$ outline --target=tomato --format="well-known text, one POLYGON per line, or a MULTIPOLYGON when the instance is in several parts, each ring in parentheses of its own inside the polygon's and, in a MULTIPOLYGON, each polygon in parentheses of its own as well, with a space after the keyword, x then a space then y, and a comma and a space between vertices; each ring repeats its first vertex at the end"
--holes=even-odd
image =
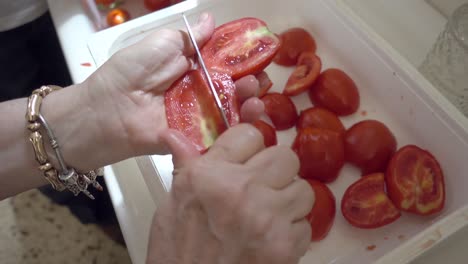
POLYGON ((265 113, 269 116, 277 130, 285 130, 290 128, 294 126, 298 118, 297 110, 294 104, 290 98, 284 95, 277 93, 269 93, 261 98, 265 106, 265 113))
POLYGON ((312 209, 307 218, 311 226, 312 232, 311 241, 319 241, 324 239, 328 234, 333 224, 335 218, 336 212, 336 205, 335 198, 333 194, 329 188, 324 184, 318 181, 314 180, 307 180, 310 185, 314 191, 315 196, 315 200, 314 205, 312 209))
POLYGON ((229 22, 216 28, 209 41, 202 47, 201 52, 206 65, 210 69, 219 72, 228 74, 235 80, 246 75, 260 73, 271 61, 280 47, 280 40, 275 34, 269 31, 265 22, 255 18, 245 18, 229 22))
POLYGON ((151 11, 156 11, 167 7, 171 5, 171 1, 169 0, 144 0, 144 4, 147 9, 151 11))
POLYGON ((344 136, 346 131, 340 119, 334 113, 327 110, 323 108, 317 107, 312 107, 301 112, 296 126, 298 130, 308 127, 315 128, 319 128, 326 129, 334 131, 338 133, 342 136, 344 136))
POLYGON ((406 211, 421 215, 428 215, 438 213, 443 209, 445 201, 445 189, 444 176, 441 168, 438 162, 431 153, 413 145, 409 145, 398 150, 391 160, 388 167, 386 175, 387 190, 391 199, 400 210, 406 211))
POLYGON ((305 29, 301 28, 291 28, 280 34, 281 43, 281 47, 278 52, 278 53, 274 59, 274 62, 280 65, 287 66, 293 66, 297 64, 297 61, 301 53, 305 52, 309 52, 316 53, 316 43, 314 39, 305 29))
POLYGON ((373 120, 365 120, 354 125, 345 133, 345 156, 346 160, 359 167, 364 175, 376 172, 385 172, 390 159, 396 150, 397 143, 395 138, 391 131, 381 122, 373 120))
POLYGON ((129 20, 130 18, 130 14, 124 9, 118 8, 116 8, 112 10, 107 14, 107 23, 109 26, 113 26, 121 24, 129 20))
POLYGON ((391 223, 398 219, 401 215, 400 211, 399 211, 388 197, 384 191, 384 173, 376 173, 374 174, 366 175, 354 183, 346 190, 342 199, 341 206, 342 213, 346 220, 352 225, 356 227, 369 229, 372 228, 377 228, 391 223))
MULTIPOLYGON (((211 92, 202 72, 199 70, 192 70, 175 82, 165 94, 165 101, 166 115, 169 128, 178 130, 191 140, 201 153, 211 146, 216 138, 226 129, 221 116, 217 108, 211 92)), ((225 112, 230 125, 235 125, 239 123, 239 108, 233 80, 227 75, 214 72, 211 72, 213 82, 220 98, 225 112)))
POLYGON ((290 76, 287 82, 283 91, 283 94, 290 96, 298 95, 303 92, 309 89, 314 83, 317 79, 320 73, 322 65, 320 58, 312 52, 305 52, 300 55, 298 61, 296 68, 290 76))
POLYGON ((360 102, 360 98, 358 90, 353 80, 344 72, 338 69, 329 69, 320 74, 320 75, 315 83, 309 91, 309 96, 314 105, 326 108, 340 116, 350 115, 356 112, 359 107, 360 102))
POLYGON ((265 95, 270 89, 273 85, 272 81, 271 80, 266 72, 262 71, 262 72, 256 75, 256 77, 259 82, 259 92, 258 97, 261 97, 265 95))
POLYGON ((268 147, 273 146, 277 144, 277 138, 275 129, 271 126, 265 122, 261 120, 258 120, 253 123, 253 124, 262 134, 264 138, 264 143, 265 147, 268 147))
POLYGON ((306 128, 299 131, 292 146, 292 148, 298 156, 300 161, 300 169, 299 174, 302 178, 309 179, 314 179, 326 183, 334 181, 338 176, 340 171, 344 164, 344 151, 343 140, 339 133, 330 130, 315 128, 306 128))

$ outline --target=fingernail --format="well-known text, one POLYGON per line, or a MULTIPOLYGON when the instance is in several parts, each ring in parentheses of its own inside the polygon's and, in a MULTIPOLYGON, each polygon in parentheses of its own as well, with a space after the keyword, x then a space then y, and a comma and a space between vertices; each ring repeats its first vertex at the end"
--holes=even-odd
POLYGON ((199 18, 199 22, 203 22, 207 20, 209 16, 208 13, 202 13, 199 18))

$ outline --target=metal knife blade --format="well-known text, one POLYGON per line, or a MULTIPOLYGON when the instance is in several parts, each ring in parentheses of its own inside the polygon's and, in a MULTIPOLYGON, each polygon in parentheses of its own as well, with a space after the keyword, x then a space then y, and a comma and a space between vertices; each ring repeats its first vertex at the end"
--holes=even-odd
POLYGON ((194 48, 197 54, 198 61, 202 68, 207 80, 218 109, 221 115, 226 128, 229 128, 230 126, 225 113, 220 99, 214 86, 210 75, 202 57, 199 48, 197 44, 190 25, 185 14, 186 13, 182 13, 182 17, 186 26, 189 37, 194 48))

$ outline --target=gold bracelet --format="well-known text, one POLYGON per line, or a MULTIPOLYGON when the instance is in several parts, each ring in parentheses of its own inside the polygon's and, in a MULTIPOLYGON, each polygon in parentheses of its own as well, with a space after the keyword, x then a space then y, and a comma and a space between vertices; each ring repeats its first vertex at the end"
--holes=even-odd
POLYGON ((43 99, 49 94, 54 91, 61 89, 61 87, 49 85, 51 86, 42 86, 41 88, 34 90, 32 94, 28 99, 26 118, 28 123, 27 128, 31 133, 29 139, 32 145, 36 160, 39 164, 39 169, 43 174, 46 179, 52 186, 55 190, 60 191, 67 189, 72 192, 75 196, 82 192, 90 198, 94 200, 94 196, 87 190, 89 184, 101 191, 103 190, 101 185, 96 180, 97 176, 102 176, 102 169, 94 170, 84 173, 78 173, 75 169, 67 167, 64 161, 56 138, 44 117, 40 114, 40 109, 43 99), (59 172, 49 161, 48 155, 44 146, 44 141, 39 129, 44 128, 49 138, 51 146, 54 150, 61 169, 59 172))

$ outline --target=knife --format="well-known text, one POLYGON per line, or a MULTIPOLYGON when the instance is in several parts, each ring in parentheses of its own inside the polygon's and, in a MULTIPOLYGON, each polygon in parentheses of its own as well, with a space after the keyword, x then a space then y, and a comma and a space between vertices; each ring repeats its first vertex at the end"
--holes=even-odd
POLYGON ((221 115, 226 128, 227 128, 231 127, 228 121, 220 99, 214 86, 210 75, 202 57, 194 36, 190 25, 185 14, 186 13, 182 13, 182 17, 186 26, 189 37, 198 57, 198 61, 202 68, 207 80, 218 109, 221 115))

